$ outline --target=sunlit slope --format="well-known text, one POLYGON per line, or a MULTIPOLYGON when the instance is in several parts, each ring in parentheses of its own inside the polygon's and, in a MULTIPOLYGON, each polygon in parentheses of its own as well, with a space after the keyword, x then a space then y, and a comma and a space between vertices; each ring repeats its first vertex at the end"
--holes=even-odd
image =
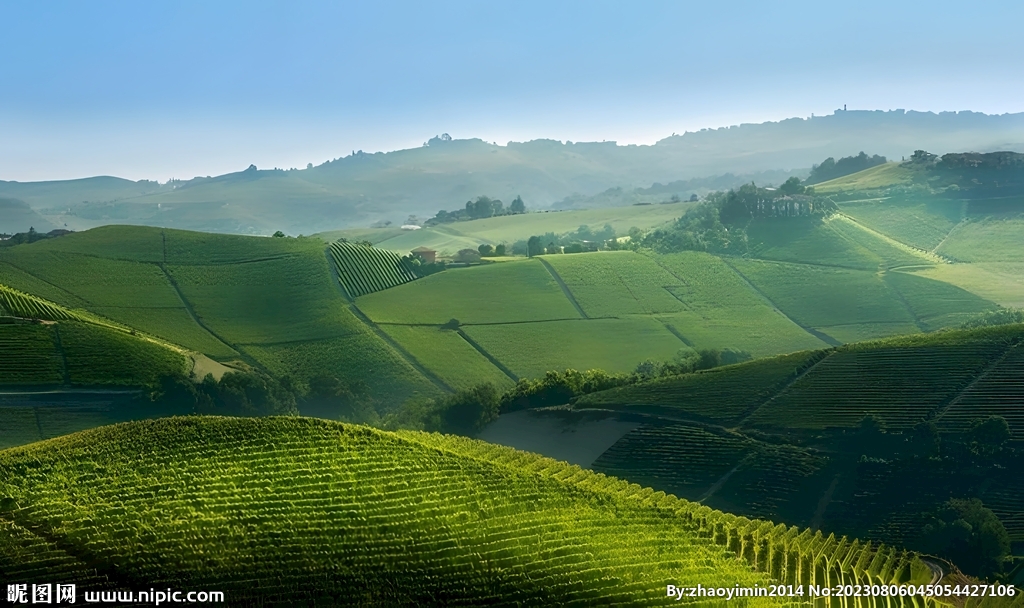
POLYGON ((346 380, 360 380, 397 403, 415 393, 434 394, 439 389, 353 313, 339 285, 334 281, 323 243, 318 239, 248 237, 129 226, 108 226, 0 251, 0 282, 75 309, 84 309, 221 361, 239 360, 302 381, 316 375, 330 374, 346 380))
MULTIPOLYGON (((907 429, 922 421, 945 415, 946 407, 968 388, 999 374, 1007 374, 1018 359, 1006 356, 1019 351, 1024 335, 1024 325, 1010 325, 968 330, 958 330, 895 337, 770 358, 598 392, 579 398, 576 408, 599 407, 646 413, 674 419, 703 421, 780 431, 813 431, 856 426, 865 415, 875 415, 891 429, 907 429)), ((977 417, 997 413, 1008 418, 1015 437, 1024 437, 1024 419, 1010 404, 1024 397, 1024 385, 1009 381, 990 400, 978 402, 977 417)), ((956 417, 963 419, 975 417, 963 409, 974 401, 957 402, 956 417)))
POLYGON ((952 497, 979 497, 1004 523, 1013 542, 1024 541, 1024 483, 1020 476, 1020 441, 1024 440, 1024 367, 1024 324, 899 337, 759 360, 585 395, 572 405, 577 410, 596 409, 643 415, 645 423, 619 440, 593 464, 595 469, 736 513, 770 518, 890 542, 909 542, 919 531, 923 515, 952 497), (1002 452, 998 466, 983 469, 961 450, 973 423, 997 415, 1008 421, 1011 446, 1002 452), (915 425, 934 421, 943 440, 943 460, 914 457, 915 425), (857 434, 863 419, 870 414, 885 428, 889 449, 877 459, 859 460, 874 449, 857 434))
MULTIPOLYGON (((75 581, 83 587, 171 587, 225 590, 230 603, 336 602, 349 604, 648 605, 666 600, 666 585, 692 581, 723 587, 764 585, 772 581, 807 584, 826 575, 834 582, 930 582, 931 570, 911 554, 732 516, 555 461, 472 440, 416 433, 395 434, 311 419, 248 419, 186 418, 132 423, 102 428, 0 453, 0 572, 7 581, 75 581)), ((756 597, 749 605, 776 605, 780 600, 756 597)))
POLYGON ((832 194, 846 191, 867 190, 883 188, 900 185, 906 185, 912 183, 916 174, 914 171, 896 162, 891 162, 848 175, 814 185, 815 192, 821 194, 832 194))

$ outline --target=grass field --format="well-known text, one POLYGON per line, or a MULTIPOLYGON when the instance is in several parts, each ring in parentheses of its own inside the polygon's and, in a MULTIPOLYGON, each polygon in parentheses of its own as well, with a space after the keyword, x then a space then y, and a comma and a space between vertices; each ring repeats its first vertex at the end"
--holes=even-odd
POLYGON ((376 229, 356 229, 325 232, 315 235, 329 242, 342 238, 353 240, 367 240, 380 247, 393 250, 404 254, 417 247, 424 246, 449 255, 465 248, 476 249, 479 244, 511 243, 549 232, 560 234, 577 230, 582 224, 598 229, 609 223, 621 236, 632 227, 647 229, 681 217, 694 203, 680 203, 531 213, 444 224, 415 231, 402 231, 391 227, 376 229))
POLYGON ((472 346, 455 331, 429 327, 385 325, 381 328, 424 366, 450 387, 457 389, 466 389, 483 382, 490 382, 501 390, 512 387, 513 381, 472 346))
POLYGON ((842 212, 863 224, 896 240, 927 251, 934 249, 959 222, 963 217, 963 202, 948 199, 901 197, 884 198, 844 202, 839 204, 842 212))
POLYGON ((680 285, 680 280, 661 266, 652 258, 629 251, 595 252, 594 253, 544 256, 543 260, 551 265, 568 287, 577 301, 589 317, 613 317, 635 314, 668 313, 685 310, 685 305, 672 293, 672 289, 680 285))
POLYGON ((815 192, 821 194, 828 194, 849 191, 877 189, 900 185, 907 185, 913 182, 916 173, 903 167, 900 163, 890 162, 852 174, 814 185, 815 192))
POLYGON ((1019 264, 1024 262, 1024 249, 1021 244, 1024 233, 1024 217, 1018 216, 1009 217, 999 216, 977 218, 973 217, 951 233, 944 243, 937 249, 938 253, 962 262, 998 262, 1019 264))
POLYGON ((680 351, 693 352, 657 320, 643 317, 631 317, 620 319, 596 319, 498 325, 480 325, 463 327, 466 334, 518 376, 526 378, 542 376, 546 371, 570 368, 579 370, 600 369, 611 372, 629 372, 646 359, 661 361, 671 360, 680 351))
POLYGON ((748 260, 734 260, 730 262, 784 313, 802 326, 814 328, 844 343, 902 333, 913 333, 919 331, 913 316, 902 303, 898 293, 891 289, 882 278, 875 273, 849 269, 748 260))
POLYGON ((384 291, 366 295, 357 300, 357 304, 374 322, 441 325, 454 318, 464 324, 500 323, 579 318, 579 314, 540 261, 533 259, 450 270, 384 291))
POLYGON ((691 418, 727 425, 737 423, 745 413, 752 410, 775 394, 807 367, 820 360, 824 353, 820 351, 806 351, 797 353, 761 359, 744 364, 726 366, 696 373, 659 379, 637 385, 621 387, 583 396, 575 404, 575 408, 597 408, 649 414, 671 418, 691 418))
POLYGON ((861 247, 866 250, 877 259, 879 268, 891 268, 936 263, 942 260, 926 251, 915 249, 904 243, 862 224, 844 214, 837 214, 829 219, 827 226, 842 238, 861 247))
MULTIPOLYGON (((706 585, 767 585, 770 577, 753 569, 756 544, 781 562, 807 554, 811 569, 777 574, 779 583, 808 584, 813 570, 834 564, 855 577, 873 561, 874 580, 928 582, 929 569, 912 555, 871 547, 732 516, 558 462, 476 441, 416 433, 391 434, 316 420, 282 419, 175 419, 113 426, 0 454, 0 492, 5 497, 0 518, 0 571, 7 580, 76 580, 82 590, 113 585, 138 588, 145 581, 160 580, 162 585, 224 590, 232 603, 289 602, 401 604, 406 603, 572 605, 650 604, 664 600, 666 584, 697 577, 706 585), (74 500, 56 489, 65 482, 79 490, 74 500), (87 562, 78 556, 86 545, 92 558, 87 562)), ((770 597, 755 605, 773 605, 770 597)))

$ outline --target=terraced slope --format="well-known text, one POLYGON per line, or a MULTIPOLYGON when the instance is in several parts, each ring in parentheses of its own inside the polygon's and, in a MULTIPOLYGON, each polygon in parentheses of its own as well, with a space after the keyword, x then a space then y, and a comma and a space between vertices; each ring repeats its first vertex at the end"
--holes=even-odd
POLYGON ((33 319, 38 319, 55 321, 62 320, 80 319, 80 316, 62 307, 53 304, 45 300, 2 285, 0 285, 0 316, 10 316, 33 319))
MULTIPOLYGON (((83 586, 170 587, 225 590, 230 603, 297 603, 494 605, 648 605, 666 601, 666 585, 687 581, 725 587, 820 581, 929 583, 931 570, 913 554, 732 516, 558 462, 472 440, 416 433, 393 434, 311 419, 247 419, 185 418, 131 423, 102 428, 0 453, 0 577, 21 581, 74 581, 83 586)), ((795 602, 771 598, 753 598, 750 606, 795 602)), ((889 605, 914 605, 908 600, 891 597, 889 605)))

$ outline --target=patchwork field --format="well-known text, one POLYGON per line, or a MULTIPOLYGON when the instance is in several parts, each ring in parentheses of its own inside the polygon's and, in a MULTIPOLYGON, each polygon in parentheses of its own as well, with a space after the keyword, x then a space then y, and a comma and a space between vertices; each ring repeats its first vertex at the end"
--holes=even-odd
POLYGON ((902 337, 874 343, 870 342, 840 347, 782 393, 752 414, 746 424, 755 427, 801 429, 823 429, 831 427, 853 427, 867 414, 876 415, 887 427, 895 429, 908 428, 932 416, 962 390, 1008 349, 1012 341, 1020 338, 1021 328, 1013 326, 980 331, 902 337))
POLYGON ((673 289, 680 286, 681 281, 650 257, 627 251, 613 251, 597 253, 543 256, 541 260, 550 265, 567 286, 588 317, 616 317, 626 315, 679 312, 687 308, 673 293, 673 289))
POLYGON ((464 339, 458 332, 434 327, 391 325, 382 325, 382 329, 416 359, 422 365, 443 381, 448 386, 454 389, 466 389, 483 382, 492 383, 501 390, 511 387, 514 381, 491 362, 464 339))
POLYGON ((750 256, 761 259, 819 265, 824 265, 876 271, 885 261, 856 240, 843 237, 831 227, 831 222, 817 217, 799 217, 795 218, 776 218, 754 221, 747 228, 750 256))
POLYGON ((786 315, 802 326, 816 329, 842 342, 850 342, 889 335, 919 332, 913 316, 901 302, 898 294, 888 286, 882 278, 875 273, 849 269, 737 259, 729 262, 733 266, 786 315))

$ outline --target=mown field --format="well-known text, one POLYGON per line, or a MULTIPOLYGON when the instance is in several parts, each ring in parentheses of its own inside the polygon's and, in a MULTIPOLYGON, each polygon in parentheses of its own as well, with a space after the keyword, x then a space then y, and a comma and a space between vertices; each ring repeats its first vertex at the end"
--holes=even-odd
POLYGON ((1021 264, 1024 260, 1024 250, 1021 246, 1021 237, 1024 233, 1024 218, 1017 216, 1008 217, 1000 216, 972 217, 950 234, 936 252, 962 262, 996 262, 1021 264))
MULTIPOLYGON (((813 571, 822 569, 843 580, 859 580, 928 583, 932 571, 913 554, 734 516, 551 460, 471 440, 418 433, 393 434, 311 419, 253 419, 181 418, 108 427, 0 453, 0 574, 10 581, 76 580, 82 590, 112 585, 141 588, 156 579, 169 586, 224 590, 231 603, 288 601, 381 604, 426 603, 520 605, 644 604, 665 601, 666 585, 697 578, 706 586, 765 585, 772 581, 809 585, 813 571), (82 499, 61 498, 63 483, 74 486, 82 499), (784 568, 806 555, 809 569, 784 568), (132 500, 91 498, 100 491, 104 497, 135 496, 132 500), (88 546, 89 562, 80 557, 88 546)), ((757 605, 775 604, 773 598, 758 598, 757 605)))
POLYGON ((925 197, 898 196, 891 197, 841 202, 839 206, 843 213, 868 226, 899 241, 926 251, 930 251, 936 248, 946 236, 964 218, 964 205, 962 201, 925 197))

